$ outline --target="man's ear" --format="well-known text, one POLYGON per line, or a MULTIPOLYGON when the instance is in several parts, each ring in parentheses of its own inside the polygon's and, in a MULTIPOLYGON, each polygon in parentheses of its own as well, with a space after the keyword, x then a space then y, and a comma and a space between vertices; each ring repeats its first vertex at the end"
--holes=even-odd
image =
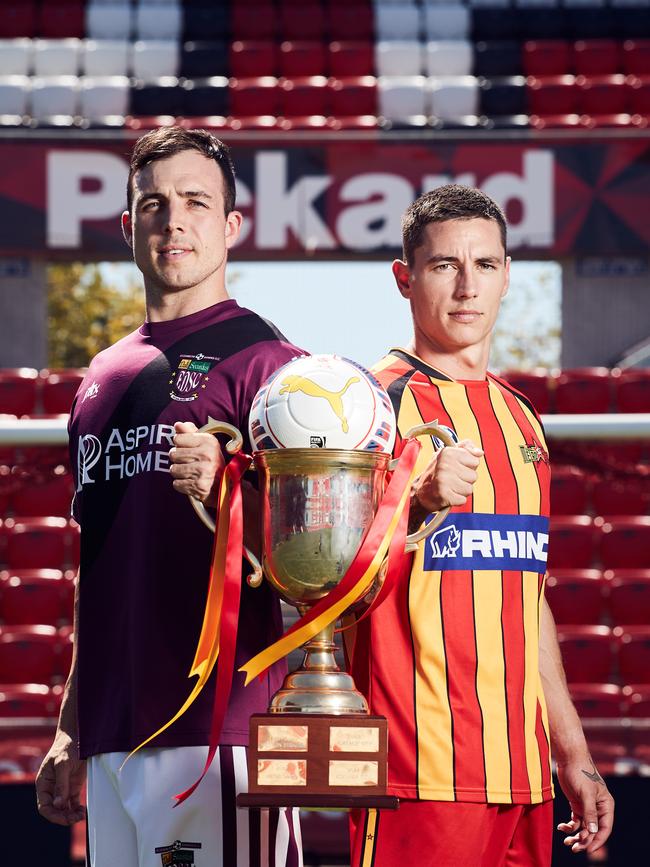
POLYGON ((509 289, 510 277, 510 273, 511 257, 507 255, 505 262, 505 279, 504 286, 503 290, 501 294, 501 298, 504 298, 507 294, 509 289))
POLYGON ((232 248, 236 243, 239 237, 243 220, 243 216, 239 211, 233 210, 226 216, 225 237, 226 249, 232 248))
POLYGON ((127 244, 131 249, 133 248, 132 235, 132 223, 129 211, 125 210, 121 216, 121 226, 123 237, 127 244))
POLYGON ((408 264, 402 260, 397 259, 392 262, 392 270, 396 283, 401 295, 405 298, 410 298, 411 294, 410 285, 410 270, 408 264))

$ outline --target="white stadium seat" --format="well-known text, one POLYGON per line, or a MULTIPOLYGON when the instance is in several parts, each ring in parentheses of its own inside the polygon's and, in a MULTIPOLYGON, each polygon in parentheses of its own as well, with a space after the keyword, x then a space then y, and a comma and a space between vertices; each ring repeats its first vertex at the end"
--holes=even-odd
POLYGON ((131 5, 127 2, 115 3, 98 3, 94 0, 86 7, 86 35, 93 39, 130 39, 132 30, 133 18, 131 5))
POLYGON ((30 115, 36 120, 43 120, 58 115, 75 116, 79 114, 79 79, 75 76, 66 75, 64 76, 32 77, 30 115))
POLYGON ((416 40, 420 39, 421 22, 420 8, 411 3, 397 4, 394 3, 375 7, 375 23, 376 39, 381 40, 416 40))
POLYGON ((466 39, 470 36, 471 22, 471 14, 468 8, 460 5, 442 4, 438 5, 431 5, 424 7, 424 25, 426 40, 466 39))
POLYGON ((473 50, 472 45, 468 40, 453 40, 431 41, 425 44, 425 70, 427 75, 432 76, 459 75, 467 75, 472 72, 473 64, 473 50))
POLYGON ((149 39, 153 40, 162 39, 178 39, 182 30, 182 8, 176 3, 157 3, 137 6, 135 12, 135 30, 136 38, 142 40, 149 39))
POLYGON ((0 115, 26 115, 28 112, 28 99, 30 91, 30 77, 23 75, 2 75, 0 78, 0 115))
POLYGON ((33 44, 33 73, 38 76, 63 75, 77 75, 79 71, 81 39, 73 38, 64 39, 34 39, 33 44))
POLYGON ((420 75, 423 71, 423 60, 422 43, 415 40, 397 40, 393 41, 380 41, 375 44, 375 63, 377 75, 393 76, 398 75, 420 75))
POLYGON ((82 81, 80 112, 84 118, 90 121, 99 121, 108 116, 123 116, 128 113, 129 97, 129 79, 124 76, 106 76, 104 77, 87 78, 82 81))
POLYGON ((131 46, 127 40, 105 39, 95 40, 89 39, 84 41, 81 52, 81 64, 82 74, 90 76, 123 75, 130 75, 131 63, 131 46))
POLYGON ((426 78, 422 76, 384 76, 377 79, 379 114, 389 120, 395 121, 406 120, 411 116, 427 114, 426 101, 426 78))
POLYGON ((133 75, 139 80, 148 81, 165 76, 177 76, 180 62, 179 42, 175 40, 143 40, 134 42, 131 67, 133 75))
POLYGON ((32 67, 32 40, 27 38, 16 38, 12 39, 0 39, 0 76, 11 75, 28 75, 32 67))
POLYGON ((446 77, 429 79, 429 94, 430 98, 429 113, 442 120, 454 120, 460 117, 478 114, 479 104, 479 90, 477 77, 467 75, 466 76, 446 77))

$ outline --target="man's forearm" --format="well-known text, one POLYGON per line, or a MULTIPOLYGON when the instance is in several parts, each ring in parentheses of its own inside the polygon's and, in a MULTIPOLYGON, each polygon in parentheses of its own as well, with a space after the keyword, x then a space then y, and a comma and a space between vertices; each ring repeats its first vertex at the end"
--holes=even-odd
POLYGON ((73 629, 73 651, 70 671, 64 689, 58 724, 58 730, 65 733, 76 743, 78 738, 77 709, 77 660, 78 638, 79 590, 79 576, 76 577, 75 583, 73 629))

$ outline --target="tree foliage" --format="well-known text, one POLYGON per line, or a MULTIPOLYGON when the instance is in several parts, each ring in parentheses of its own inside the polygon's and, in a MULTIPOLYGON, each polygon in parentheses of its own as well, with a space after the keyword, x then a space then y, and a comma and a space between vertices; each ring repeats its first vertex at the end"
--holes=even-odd
POLYGON ((144 306, 142 288, 134 281, 125 285, 121 280, 118 288, 108 284, 99 266, 74 263, 53 265, 49 268, 48 281, 48 365, 53 368, 82 367, 87 366, 92 357, 138 327, 144 321, 144 306))

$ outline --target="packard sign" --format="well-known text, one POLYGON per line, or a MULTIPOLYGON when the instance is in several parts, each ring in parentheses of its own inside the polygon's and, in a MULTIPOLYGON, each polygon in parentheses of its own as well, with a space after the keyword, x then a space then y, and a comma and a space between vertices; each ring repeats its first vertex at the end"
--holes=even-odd
MULTIPOLYGON (((416 141, 377 139, 349 142, 330 139, 317 142, 239 142, 231 137, 238 177, 237 206, 246 217, 238 250, 239 258, 282 258, 392 255, 400 248, 400 216, 419 193, 450 181, 480 187, 504 207, 510 224, 510 246, 527 255, 557 256, 576 254, 614 255, 646 250, 650 237, 645 203, 650 195, 650 142, 641 138, 570 141, 534 139, 416 141)), ((38 254, 74 259, 129 258, 121 236, 119 218, 125 204, 129 141, 121 140, 94 142, 70 138, 64 141, 0 140, 0 190, 4 227, 0 239, 0 255, 38 254)))

